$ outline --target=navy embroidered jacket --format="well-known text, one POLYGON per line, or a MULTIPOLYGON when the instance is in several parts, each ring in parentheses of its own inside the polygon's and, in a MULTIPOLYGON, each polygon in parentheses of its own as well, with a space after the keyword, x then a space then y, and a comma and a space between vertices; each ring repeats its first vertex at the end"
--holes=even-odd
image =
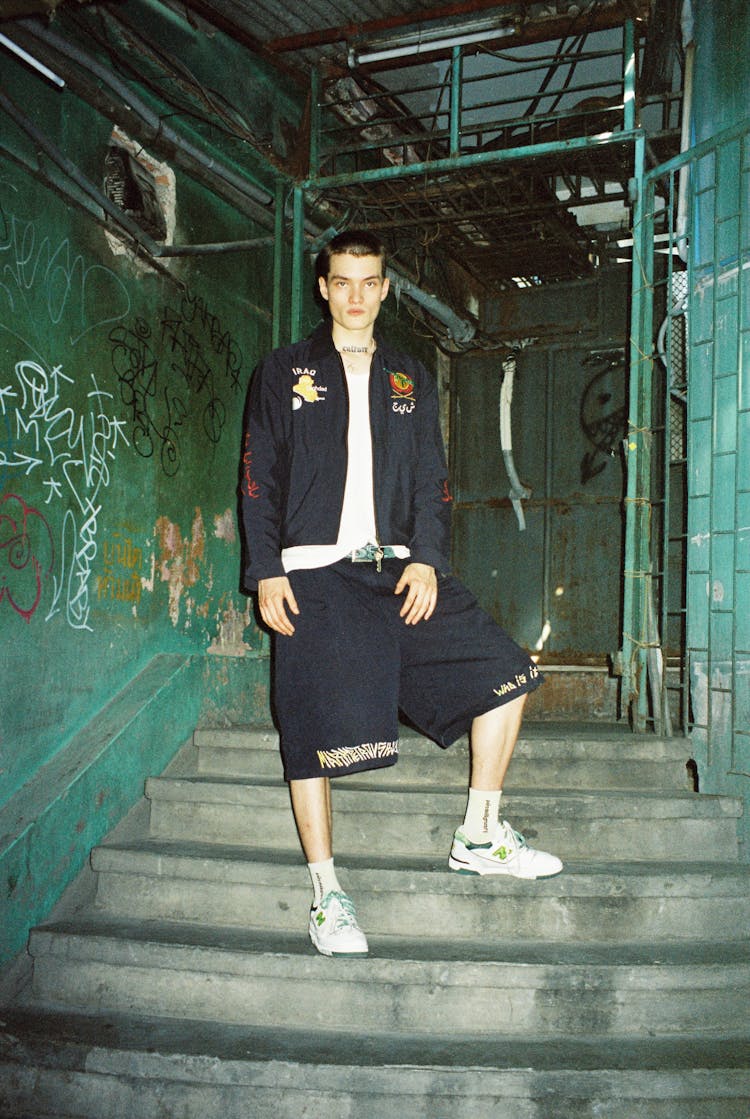
MULTIPOLYGON (((330 322, 323 322, 307 339, 274 351, 256 368, 251 381, 245 414, 240 483, 240 501, 244 548, 243 583, 246 592, 254 591, 260 579, 283 575, 281 549, 298 545, 333 544, 337 541, 347 469, 348 396, 343 365, 332 341, 330 322)), ((393 349, 376 333, 377 348, 372 361, 369 389, 373 456, 374 502, 379 544, 408 546, 413 561, 429 564, 442 573, 449 570, 450 511, 445 454, 439 424, 438 397, 435 380, 417 360, 393 349)))

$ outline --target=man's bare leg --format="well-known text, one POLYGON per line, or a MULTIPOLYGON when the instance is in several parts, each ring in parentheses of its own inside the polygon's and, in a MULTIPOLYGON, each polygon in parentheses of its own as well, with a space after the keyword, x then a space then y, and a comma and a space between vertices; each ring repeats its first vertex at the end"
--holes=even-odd
POLYGON ((332 821, 330 779, 325 777, 289 781, 290 792, 294 816, 302 848, 308 863, 320 862, 332 858, 332 821))
POLYGON ((479 790, 501 790, 520 730, 523 712, 527 696, 525 694, 505 704, 491 710, 473 720, 470 739, 471 753, 470 787, 479 790))
POLYGON ((519 734, 526 694, 515 699, 476 718, 472 723, 470 784, 465 820, 455 835, 449 863, 451 869, 467 874, 509 874, 524 878, 546 877, 560 872, 563 864, 557 857, 531 848, 507 823, 500 824, 499 808, 505 778, 519 734))
POLYGON ((319 952, 325 955, 341 956, 366 955, 368 950, 367 940, 357 923, 354 907, 339 885, 334 865, 332 845, 332 813, 330 779, 323 777, 290 781, 290 793, 295 822, 312 881, 314 893, 309 926, 311 940, 319 952))

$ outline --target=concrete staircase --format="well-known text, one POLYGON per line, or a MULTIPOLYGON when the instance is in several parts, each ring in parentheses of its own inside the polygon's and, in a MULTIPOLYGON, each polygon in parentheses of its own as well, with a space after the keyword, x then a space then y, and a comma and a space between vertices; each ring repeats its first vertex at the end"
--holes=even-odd
POLYGON ((97 893, 88 905, 31 933, 32 987, 0 1014, 0 1115, 17 1119, 289 1119, 315 1115, 343 1119, 473 1119, 480 1114, 510 1119, 750 1119, 750 880, 735 842, 739 801, 693 793, 687 741, 635 737, 615 726, 527 725, 509 774, 503 813, 531 840, 567 861, 561 877, 535 882, 457 876, 445 868, 451 835, 465 808, 466 744, 444 752, 416 737, 405 737, 398 767, 336 782, 334 793, 337 864, 372 945, 369 959, 329 960, 314 954, 305 934, 311 887, 298 848, 273 733, 263 730, 200 731, 168 773, 147 783, 148 816, 140 812, 91 855, 97 893))

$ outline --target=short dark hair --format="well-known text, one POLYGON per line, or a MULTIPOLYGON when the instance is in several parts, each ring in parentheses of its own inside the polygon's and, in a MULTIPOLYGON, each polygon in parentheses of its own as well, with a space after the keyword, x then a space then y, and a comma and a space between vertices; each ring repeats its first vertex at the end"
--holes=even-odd
POLYGON ((384 244, 375 234, 363 229, 350 229, 337 234, 321 249, 316 258, 315 267, 316 280, 321 277, 327 279, 330 269, 331 255, 346 253, 356 256, 375 256, 380 258, 381 262, 382 275, 385 276, 386 266, 386 250, 384 244))

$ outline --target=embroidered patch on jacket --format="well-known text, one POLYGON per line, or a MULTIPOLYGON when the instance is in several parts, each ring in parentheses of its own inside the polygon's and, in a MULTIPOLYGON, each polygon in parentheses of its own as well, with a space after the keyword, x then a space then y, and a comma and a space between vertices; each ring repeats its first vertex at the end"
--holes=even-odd
POLYGON ((413 397, 414 387, 414 381, 410 376, 402 372, 394 371, 389 373, 389 382, 395 395, 400 398, 409 397, 413 397))
POLYGON ((323 386, 316 385, 314 379, 316 370, 296 367, 292 371, 298 378, 296 383, 293 387, 292 405, 295 410, 301 408, 304 402, 311 403, 321 402, 324 398, 327 388, 323 386))
POLYGON ((398 740, 392 741, 368 742, 350 747, 338 747, 327 750, 318 750, 317 754, 321 769, 338 769, 351 766, 361 762, 376 761, 380 759, 398 756, 398 740))
POLYGON ((409 414, 414 411, 416 404, 414 393, 414 382, 411 376, 401 371, 389 371, 388 374, 390 386, 392 390, 392 411, 398 414, 409 414))

